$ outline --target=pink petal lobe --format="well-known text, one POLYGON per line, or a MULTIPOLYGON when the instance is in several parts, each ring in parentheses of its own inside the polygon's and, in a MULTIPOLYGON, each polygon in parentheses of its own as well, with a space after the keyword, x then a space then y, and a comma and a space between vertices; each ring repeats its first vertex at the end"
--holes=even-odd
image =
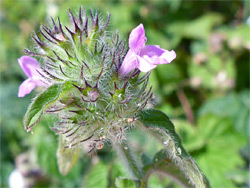
POLYGON ((139 63, 138 69, 142 72, 148 72, 156 67, 158 65, 156 65, 152 63, 150 58, 148 57, 139 57, 141 56, 138 57, 139 63))
POLYGON ((133 29, 130 34, 129 39, 129 48, 133 51, 137 53, 137 52, 141 50, 140 49, 144 47, 147 40, 147 38, 145 36, 145 32, 143 24, 140 24, 140 25, 133 29))
POLYGON ((30 93, 36 86, 36 82, 35 82, 30 78, 29 78, 23 82, 20 86, 19 88, 18 97, 24 97, 25 95, 30 93))
POLYGON ((176 54, 173 50, 169 51, 166 50, 162 55, 161 58, 165 59, 168 63, 172 62, 176 57, 176 54))
POLYGON ((123 62, 119 70, 119 74, 120 76, 124 76, 126 75, 134 69, 138 67, 138 60, 137 60, 138 58, 136 54, 130 50, 129 50, 123 61, 123 62))
POLYGON ((154 45, 146 45, 140 52, 140 56, 144 57, 148 57, 148 58, 152 64, 166 64, 171 62, 172 60, 176 58, 176 54, 173 50, 171 51, 170 51, 160 48, 160 46, 154 45))
POLYGON ((40 69, 38 61, 34 58, 27 56, 22 56, 22 57, 18 59, 18 62, 24 72, 25 73, 27 77, 37 76, 39 75, 36 70, 39 69, 40 69))

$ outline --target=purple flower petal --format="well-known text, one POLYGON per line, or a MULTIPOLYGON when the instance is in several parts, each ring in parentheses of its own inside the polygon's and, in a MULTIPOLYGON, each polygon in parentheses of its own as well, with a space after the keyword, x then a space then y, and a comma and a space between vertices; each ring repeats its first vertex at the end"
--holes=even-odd
POLYGON ((25 95, 30 93, 36 86, 36 82, 35 82, 30 78, 29 78, 23 82, 20 86, 19 88, 18 97, 24 97, 25 95))
POLYGON ((27 56, 22 56, 22 57, 18 59, 18 62, 22 69, 26 75, 28 77, 37 76, 39 75, 36 70, 39 69, 39 65, 38 61, 34 58, 27 56))
POLYGON ((39 73, 38 74, 37 70, 40 70, 39 64, 37 60, 31 57, 27 56, 23 56, 19 59, 18 60, 19 64, 28 78, 28 79, 23 82, 20 86, 19 88, 18 97, 24 97, 25 95, 30 93, 36 86, 40 86, 44 87, 49 86, 42 81, 43 79, 39 73))
POLYGON ((134 69, 138 67, 138 61, 137 56, 134 52, 133 53, 130 49, 125 57, 123 62, 119 70, 119 74, 122 76, 124 76, 134 69))
POLYGON ((154 45, 146 45, 140 52, 140 56, 145 57, 145 58, 148 57, 149 61, 153 64, 165 64, 169 63, 174 59, 176 58, 176 54, 173 50, 171 51, 170 51, 160 48, 160 46, 154 45))
POLYGON ((156 67, 158 65, 153 64, 151 60, 151 58, 147 57, 142 57, 138 56, 139 64, 137 68, 142 72, 148 72, 156 67))
POLYGON ((133 29, 130 35, 129 40, 129 46, 130 48, 127 54, 124 59, 122 64, 119 70, 119 75, 123 77, 124 76, 136 68, 137 68, 142 72, 147 72, 155 68, 156 68, 157 65, 161 64, 165 64, 169 63, 176 58, 176 54, 173 50, 171 51, 166 50, 157 45, 149 45, 145 46, 146 39, 145 35, 145 31, 143 25, 141 24, 134 29, 133 29))
POLYGON ((136 27, 136 28, 131 31, 129 38, 129 48, 136 53, 140 51, 140 49, 144 47, 147 40, 147 38, 145 36, 145 32, 144 28, 142 24, 140 24, 140 25, 136 27))
POLYGON ((168 63, 172 62, 176 57, 176 55, 175 51, 171 50, 172 51, 165 50, 165 51, 161 56, 161 58, 165 59, 168 63))

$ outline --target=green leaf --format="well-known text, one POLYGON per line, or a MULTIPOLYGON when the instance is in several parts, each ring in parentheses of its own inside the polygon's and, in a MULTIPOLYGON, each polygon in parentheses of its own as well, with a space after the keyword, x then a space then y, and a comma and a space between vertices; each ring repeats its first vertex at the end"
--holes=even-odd
POLYGON ((130 188, 137 188, 142 186, 140 181, 138 180, 134 180, 126 178, 120 177, 118 179, 117 177, 115 183, 117 188, 127 188, 125 187, 130 188))
POLYGON ((113 160, 114 163, 109 166, 109 173, 108 178, 109 176, 109 182, 108 187, 116 187, 115 185, 115 181, 117 177, 123 177, 127 175, 127 173, 125 167, 121 162, 117 160, 113 160))
POLYGON ((163 174, 159 172, 155 172, 151 174, 148 181, 147 186, 150 188, 165 188, 169 187, 174 188, 180 188, 182 187, 177 184, 173 182, 169 179, 168 178, 164 178, 164 174, 163 174))
MULTIPOLYGON (((192 187, 192 186, 189 181, 185 176, 177 164, 176 164, 168 157, 165 149, 164 149, 160 151, 155 155, 152 163, 145 166, 144 167, 144 171, 146 172, 150 172, 159 171, 168 176, 173 180, 184 187, 192 187)), ((151 175, 151 173, 150 173, 146 175, 151 175)))
MULTIPOLYGON (((206 175, 210 182, 211 187, 221 187, 223 184, 223 187, 235 187, 233 178, 228 175, 233 171, 240 170, 244 171, 244 162, 239 152, 241 148, 241 151, 246 151, 246 156, 248 156, 247 147, 243 149, 242 147, 247 144, 247 140, 245 136, 240 133, 236 132, 233 128, 233 122, 232 118, 227 116, 223 117, 210 113, 198 118, 196 126, 192 126, 188 124, 183 121, 175 121, 176 132, 177 131, 181 137, 186 150, 187 149, 195 159, 197 163, 202 170, 206 175)), ((222 110, 221 114, 227 114, 229 111, 229 109, 222 110)), ((221 106, 220 102, 218 102, 218 106, 221 106)), ((232 105, 231 108, 235 108, 232 105)))
POLYGON ((240 148, 247 144, 247 139, 241 134, 236 132, 233 128, 233 122, 229 119, 225 117, 219 117, 215 115, 211 114, 206 115, 201 117, 198 121, 198 126, 199 132, 196 134, 203 138, 206 144, 203 150, 200 150, 196 155, 196 160, 206 175, 209 179, 212 187, 221 187, 222 185, 225 187, 233 187, 235 186, 232 180, 228 175, 232 172, 238 169, 243 169, 244 161, 241 157, 239 153, 240 148))
POLYGON ((66 176, 71 169, 76 163, 78 159, 80 151, 80 147, 78 146, 70 148, 64 148, 65 146, 65 139, 63 135, 59 135, 59 144, 57 152, 57 161, 60 173, 66 176))
POLYGON ((54 84, 48 88, 42 93, 37 96, 29 106, 24 118, 25 129, 28 131, 31 131, 31 128, 39 122, 42 115, 44 111, 48 106, 50 104, 57 100, 62 88, 64 84, 54 84))
POLYGON ((197 126, 194 126, 188 122, 184 120, 175 120, 175 127, 176 131, 182 139, 182 141, 184 148, 192 154, 192 152, 194 152, 198 150, 202 150, 205 146, 206 145, 206 141, 201 136, 198 131, 197 128, 197 126))
POLYGON ((93 166, 85 177, 84 180, 84 187, 88 187, 92 188, 97 187, 107 187, 108 185, 108 166, 103 163, 104 162, 99 162, 99 163, 93 166))
MULTIPOLYGON (((81 158, 65 177, 60 173, 57 162, 58 163, 57 159, 56 152, 58 148, 58 135, 55 135, 54 131, 51 131, 50 126, 54 123, 54 118, 51 116, 46 116, 46 118, 43 118, 39 123, 40 126, 39 129, 36 129, 35 136, 30 136, 25 139, 25 142, 27 142, 27 147, 31 148, 37 160, 37 164, 41 167, 44 173, 48 176, 51 181, 50 187, 83 187, 81 186, 83 179, 83 174, 85 174, 90 165, 90 161, 89 157, 85 156, 81 158)), ((23 132, 25 131, 20 131, 23 132)))
POLYGON ((249 136, 250 126, 249 127, 250 119, 250 97, 249 99, 250 91, 248 90, 243 90, 245 91, 241 91, 238 95, 240 106, 240 110, 238 111, 237 112, 235 120, 235 126, 236 130, 243 133, 247 136, 249 136))
MULTIPOLYGON (((173 163, 169 168, 165 167, 165 173, 171 176, 175 176, 175 178, 180 180, 180 177, 176 176, 178 170, 183 173, 182 182, 183 183, 189 182, 195 187, 210 187, 209 182, 203 174, 198 167, 195 162, 182 146, 181 140, 175 131, 174 126, 167 116, 162 112, 157 110, 150 109, 142 111, 138 114, 139 116, 139 121, 143 123, 142 128, 146 127, 148 132, 151 134, 159 141, 164 145, 164 149, 168 159, 168 162, 173 163), (184 182, 183 180, 186 179, 184 182)), ((145 173, 151 173, 152 167, 144 168, 145 173)), ((158 163, 158 159, 154 161, 158 163)), ((164 165, 160 165, 162 169, 164 165)), ((164 164, 167 165, 168 163, 164 164)), ((190 188, 190 183, 189 186, 190 188)))
POLYGON ((231 116, 232 116, 238 112, 236 111, 239 111, 241 107, 235 94, 231 94, 224 97, 217 98, 208 100, 204 104, 200 109, 199 112, 199 116, 202 116, 208 114, 215 114, 222 117, 231 116))
POLYGON ((194 20, 190 21, 182 21, 174 22, 168 26, 168 31, 175 34, 175 37, 183 37, 191 39, 206 39, 209 35, 214 26, 218 25, 223 22, 223 17, 221 14, 215 13, 207 13, 194 20))
MULTIPOLYGON (((153 128, 162 130, 166 133, 172 138, 175 143, 176 151, 181 154, 182 157, 189 157, 188 153, 186 152, 181 143, 181 140, 177 134, 176 134, 174 126, 170 120, 169 119, 167 115, 166 115, 162 112, 158 110, 150 109, 142 111, 141 111, 139 115, 140 117, 140 119, 139 119, 145 126, 149 128, 153 128), (180 151, 181 149, 181 153, 180 151)), ((168 142, 168 140, 165 141, 168 142)), ((165 140, 163 143, 164 144, 165 140)))
POLYGON ((237 131, 240 132, 246 136, 248 136, 249 131, 250 111, 250 109, 249 90, 246 90, 242 91, 238 94, 232 94, 222 97, 209 100, 203 105, 199 111, 199 116, 203 116, 207 114, 214 114, 220 117, 226 117, 230 118, 233 123, 234 121, 234 126, 237 131))

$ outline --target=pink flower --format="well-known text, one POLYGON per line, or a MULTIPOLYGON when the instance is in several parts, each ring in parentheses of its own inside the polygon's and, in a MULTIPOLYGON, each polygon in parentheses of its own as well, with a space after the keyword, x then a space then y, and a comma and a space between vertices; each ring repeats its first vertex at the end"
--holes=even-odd
POLYGON ((172 60, 176 58, 176 54, 173 50, 171 51, 165 50, 161 48, 157 45, 149 45, 145 46, 147 39, 145 36, 145 31, 142 23, 140 25, 133 29, 129 37, 129 50, 119 70, 119 72, 120 76, 124 76, 136 68, 137 68, 142 72, 147 72, 155 68, 156 68, 157 65, 170 63, 172 60))
POLYGON ((39 64, 37 60, 31 57, 27 56, 22 56, 22 57, 18 59, 18 62, 21 67, 28 78, 21 84, 19 88, 18 97, 24 97, 25 95, 30 93, 36 86, 40 86, 45 87, 48 85, 41 81, 42 79, 41 75, 36 71, 39 70, 40 70, 39 64))

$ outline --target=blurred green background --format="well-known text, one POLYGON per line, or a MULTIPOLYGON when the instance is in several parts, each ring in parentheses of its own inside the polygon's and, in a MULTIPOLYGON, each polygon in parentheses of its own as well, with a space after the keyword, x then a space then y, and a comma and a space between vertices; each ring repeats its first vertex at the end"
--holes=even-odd
MULTIPOLYGON (((50 15, 54 18, 60 17, 63 22, 68 22, 66 11, 69 7, 75 14, 81 6, 100 10, 105 17, 107 12, 111 12, 111 23, 109 27, 111 31, 118 30, 121 38, 128 40, 129 32, 140 23, 144 24, 148 40, 147 44, 159 45, 163 48, 176 51, 178 57, 170 64, 160 66, 152 71, 150 80, 155 94, 153 106, 169 115, 173 121, 185 147, 194 158, 211 183, 212 187, 249 187, 249 126, 250 122, 249 79, 250 20, 250 1, 237 0, 225 1, 185 1, 181 0, 171 1, 129 1, 117 0, 113 1, 103 0, 90 1, 28 0, 2 0, 0 15, 1 23, 0 50, 1 65, 0 69, 1 81, 0 95, 1 101, 1 114, 0 118, 1 126, 1 172, 0 187, 8 187, 8 179, 11 172, 16 168, 25 172, 31 185, 35 183, 35 187, 114 187, 115 177, 128 175, 120 163, 115 161, 116 154, 112 152, 110 146, 106 146, 95 155, 90 158, 84 152, 76 165, 66 177, 59 174, 56 161, 57 137, 49 128, 52 124, 52 119, 40 122, 32 136, 24 130, 22 121, 29 103, 36 93, 35 91, 23 98, 17 98, 18 87, 26 77, 17 63, 17 59, 23 55, 23 49, 31 46, 33 42, 31 38, 33 31, 38 31, 41 23, 50 23, 50 15)), ((156 146, 147 138, 135 129, 129 136, 134 146, 140 151, 144 150, 153 154, 156 146)), ((150 187, 178 187, 172 182, 161 176, 153 175, 150 179, 150 187)))

